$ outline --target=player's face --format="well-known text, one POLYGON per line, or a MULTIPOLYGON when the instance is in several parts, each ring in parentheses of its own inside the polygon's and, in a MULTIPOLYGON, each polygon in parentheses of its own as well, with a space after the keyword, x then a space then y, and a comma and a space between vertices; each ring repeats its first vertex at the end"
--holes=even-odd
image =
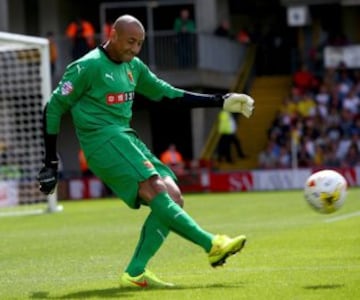
POLYGON ((131 24, 118 33, 114 31, 114 36, 112 41, 114 48, 113 54, 118 62, 119 61, 127 62, 132 60, 134 56, 136 56, 140 51, 145 38, 145 34, 141 27, 140 27, 135 24, 131 24))

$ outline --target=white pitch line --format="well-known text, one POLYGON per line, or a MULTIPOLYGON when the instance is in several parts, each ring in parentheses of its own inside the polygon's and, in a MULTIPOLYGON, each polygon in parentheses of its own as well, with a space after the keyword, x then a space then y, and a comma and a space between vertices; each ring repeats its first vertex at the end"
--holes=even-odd
POLYGON ((354 217, 360 216, 360 211, 358 211, 356 212, 347 214, 335 217, 330 218, 325 220, 324 222, 328 223, 333 222, 335 222, 348 219, 354 217))

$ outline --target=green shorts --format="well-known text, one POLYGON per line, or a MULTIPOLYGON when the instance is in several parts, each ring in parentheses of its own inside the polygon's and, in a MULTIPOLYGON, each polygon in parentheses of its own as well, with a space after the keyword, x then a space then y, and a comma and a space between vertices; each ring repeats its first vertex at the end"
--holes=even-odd
POLYGON ((172 170, 161 162, 158 158, 154 156, 144 143, 137 137, 135 133, 127 132, 122 132, 109 140, 105 143, 88 158, 88 164, 93 173, 101 180, 120 198, 131 208, 139 208, 141 204, 141 200, 138 196, 139 182, 144 181, 154 175, 158 175, 162 177, 169 176, 176 180, 176 177, 172 170))

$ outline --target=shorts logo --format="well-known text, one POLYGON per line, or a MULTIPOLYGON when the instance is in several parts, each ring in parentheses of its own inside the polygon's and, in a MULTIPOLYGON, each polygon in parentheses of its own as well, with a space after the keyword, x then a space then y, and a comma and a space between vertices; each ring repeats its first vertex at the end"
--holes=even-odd
POLYGON ((143 163, 145 167, 149 169, 154 168, 153 164, 149 161, 144 161, 143 163))
POLYGON ((72 83, 69 81, 67 81, 63 83, 61 87, 61 94, 64 95, 69 95, 73 90, 74 89, 72 83))

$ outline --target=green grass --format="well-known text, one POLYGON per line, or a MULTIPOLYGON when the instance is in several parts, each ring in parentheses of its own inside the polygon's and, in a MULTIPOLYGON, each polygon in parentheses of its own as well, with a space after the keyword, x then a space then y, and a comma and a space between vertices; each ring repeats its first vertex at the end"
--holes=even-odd
POLYGON ((288 299, 325 299, 329 300, 350 299, 360 299, 360 189, 350 189, 345 205, 341 210, 331 215, 322 215, 315 212, 307 205, 300 191, 186 195, 186 210, 206 229, 215 233, 226 233, 230 235, 246 234, 249 242, 240 254, 230 258, 224 267, 216 269, 211 268, 202 249, 172 234, 148 267, 160 277, 177 284, 176 288, 165 290, 146 290, 136 291, 120 288, 118 282, 119 276, 129 260, 137 241, 138 233, 148 209, 132 211, 117 199, 72 202, 63 201, 64 211, 60 213, 44 215, 0 218, 0 299, 154 299, 158 300, 233 299, 279 300, 288 299))

